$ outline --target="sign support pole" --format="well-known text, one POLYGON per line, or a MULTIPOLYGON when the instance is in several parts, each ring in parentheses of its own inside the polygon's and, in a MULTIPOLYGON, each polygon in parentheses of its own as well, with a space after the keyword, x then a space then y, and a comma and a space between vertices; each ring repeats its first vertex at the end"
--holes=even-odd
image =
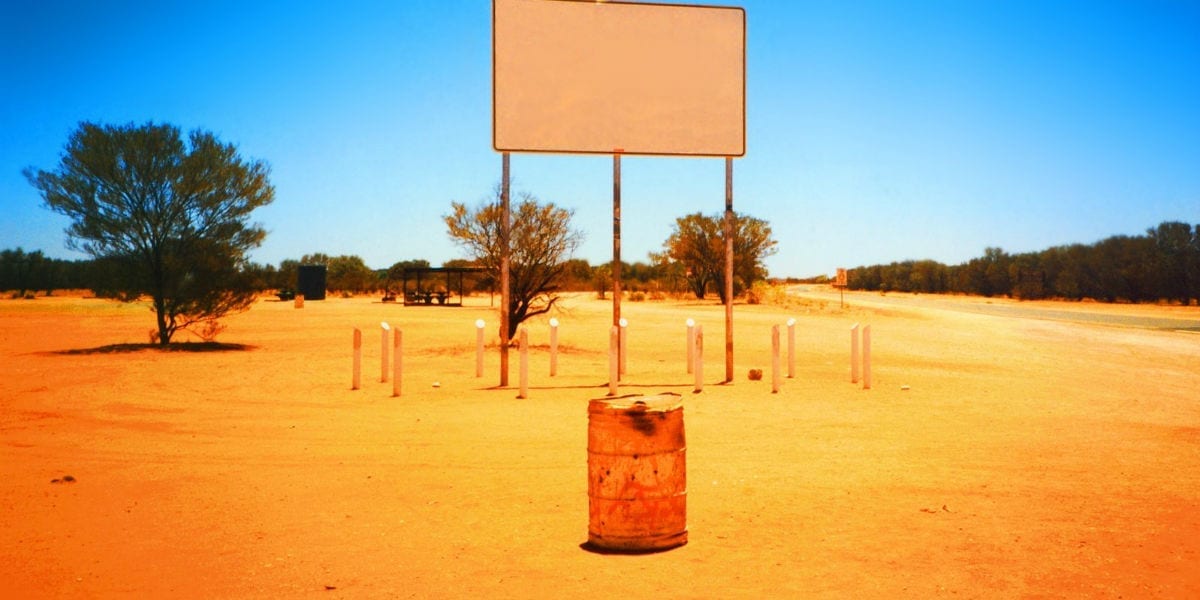
POLYGON ((735 231, 733 204, 733 174, 732 157, 726 156, 725 161, 725 207, 724 222, 725 244, 725 329, 726 333, 725 346, 725 383, 732 383, 734 379, 733 350, 733 272, 734 248, 733 239, 735 231))
POLYGON ((499 384, 502 388, 508 385, 509 364, 510 322, 510 245, 511 223, 510 200, 510 156, 508 152, 503 152, 502 159, 501 201, 502 206, 500 275, 501 297, 500 320, 500 379, 499 384))
MULTIPOLYGON (((615 328, 620 326, 621 316, 621 227, 621 168, 620 153, 616 151, 613 155, 613 260, 611 269, 613 280, 613 293, 612 324, 615 328)), ((618 348, 618 361, 624 361, 620 353, 622 349, 618 348)))

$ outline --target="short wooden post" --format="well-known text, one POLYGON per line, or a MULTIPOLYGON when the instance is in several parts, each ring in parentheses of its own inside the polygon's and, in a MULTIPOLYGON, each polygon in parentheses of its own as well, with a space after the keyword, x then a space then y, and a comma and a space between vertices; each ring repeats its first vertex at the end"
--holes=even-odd
POLYGON ((790 317, 787 322, 788 334, 787 350, 788 362, 787 377, 790 379, 795 377, 796 360, 795 353, 795 328, 796 320, 790 317))
POLYGON ((361 369, 362 347, 362 337, 360 329, 356 328, 353 331, 352 389, 357 391, 361 386, 361 369))
POLYGON ((862 349, 863 371, 863 390, 871 389, 872 378, 871 371, 871 325, 865 325, 862 331, 862 349))
POLYGON ((859 324, 855 323, 850 330, 851 336, 851 355, 850 359, 851 367, 851 383, 857 383, 859 378, 859 324))
POLYGON ((402 331, 397 329, 394 334, 394 338, 393 359, 394 363, 393 368, 393 397, 398 397, 401 395, 402 373, 402 331))
POLYGON ((695 341, 695 321, 691 318, 686 319, 687 333, 687 373, 689 374, 693 373, 694 363, 695 341))
POLYGON ((294 296, 294 308, 300 309, 304 307, 304 297, 301 293, 294 296))
POLYGON ((619 319, 619 348, 618 352, 619 362, 619 375, 623 375, 627 373, 627 331, 628 321, 624 318, 619 319))
POLYGON ((697 393, 701 392, 703 388, 703 332, 702 325, 697 324, 695 332, 695 345, 694 356, 695 360, 694 369, 694 392, 697 393))
POLYGON ((772 342, 772 393, 778 393, 780 388, 780 326, 777 324, 772 326, 771 340, 772 342))
POLYGON ((390 327, 387 322, 381 322, 381 372, 380 381, 384 383, 388 382, 389 370, 389 339, 390 327))
POLYGON ((616 396, 618 392, 619 369, 617 356, 619 345, 619 326, 610 326, 609 347, 609 396, 616 396))
POLYGON ((557 370, 558 336, 558 331, 559 321, 555 318, 549 319, 550 331, 550 340, 549 344, 550 360, 549 375, 552 377, 556 376, 557 370))
POLYGON ((476 319, 475 324, 477 329, 476 342, 476 363, 475 376, 478 378, 483 376, 484 350, 484 335, 485 321, 482 319, 476 319))
POLYGON ((519 393, 518 398, 524 399, 528 397, 528 376, 529 366, 527 330, 523 327, 519 333, 519 351, 520 355, 519 374, 519 393))

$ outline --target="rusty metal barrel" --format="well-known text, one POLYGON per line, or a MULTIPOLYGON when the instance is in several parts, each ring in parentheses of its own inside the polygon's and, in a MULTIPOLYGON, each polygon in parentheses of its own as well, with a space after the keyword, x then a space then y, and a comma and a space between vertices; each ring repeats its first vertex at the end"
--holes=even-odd
POLYGON ((588 408, 588 470, 589 518, 588 545, 594 549, 618 552, 649 552, 669 549, 686 544, 686 448, 682 400, 678 394, 667 393, 654 396, 629 396, 590 400, 588 408))

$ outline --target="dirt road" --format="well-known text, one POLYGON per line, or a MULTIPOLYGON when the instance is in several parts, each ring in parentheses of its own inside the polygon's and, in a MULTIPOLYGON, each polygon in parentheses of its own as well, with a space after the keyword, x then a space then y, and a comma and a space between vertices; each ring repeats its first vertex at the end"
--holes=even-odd
POLYGON ((908 307, 922 309, 935 309, 1020 318, 1068 321, 1072 322, 1200 333, 1200 312, 1193 308, 1164 306, 1150 308, 1134 306, 1125 307, 1087 302, 1071 303, 1056 301, 1015 301, 1007 298, 955 297, 901 293, 884 294, 856 291, 840 292, 827 286, 811 285, 797 285, 788 288, 788 293, 797 297, 852 303, 880 307, 908 307))

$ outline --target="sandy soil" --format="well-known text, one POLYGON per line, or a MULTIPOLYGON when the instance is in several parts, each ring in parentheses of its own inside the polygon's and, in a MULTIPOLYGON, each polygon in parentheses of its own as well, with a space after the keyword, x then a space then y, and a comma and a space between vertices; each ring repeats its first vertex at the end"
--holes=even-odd
POLYGON ((848 293, 849 308, 812 300, 787 307, 736 307, 736 381, 723 386, 723 308, 711 302, 626 302, 630 365, 621 392, 684 394, 688 463, 688 545, 667 552, 640 556, 602 555, 579 547, 587 538, 587 401, 605 394, 609 301, 575 297, 561 314, 559 376, 549 378, 546 322, 532 322, 531 398, 518 400, 515 388, 497 389, 497 351, 491 346, 484 379, 474 378, 474 319, 486 318, 493 338, 495 317, 484 298, 464 308, 401 307, 363 298, 308 302, 303 309, 267 299, 229 320, 221 342, 246 346, 200 352, 160 352, 113 345, 145 343, 154 320, 146 307, 75 297, 0 301, 0 573, 6 598, 170 597, 175 598, 617 597, 656 598, 1200 597, 1200 335, 926 310, 859 307, 848 293), (797 318, 797 375, 770 393, 770 325, 797 318), (401 397, 379 379, 379 323, 385 319, 404 333, 405 367, 401 397), (873 325, 873 390, 849 383, 849 328, 855 321, 873 325), (706 389, 695 395, 685 368, 685 319, 690 316, 706 326, 706 389), (363 390, 351 391, 351 330, 364 329, 363 390), (746 379, 749 368, 768 368, 764 382, 746 379))

